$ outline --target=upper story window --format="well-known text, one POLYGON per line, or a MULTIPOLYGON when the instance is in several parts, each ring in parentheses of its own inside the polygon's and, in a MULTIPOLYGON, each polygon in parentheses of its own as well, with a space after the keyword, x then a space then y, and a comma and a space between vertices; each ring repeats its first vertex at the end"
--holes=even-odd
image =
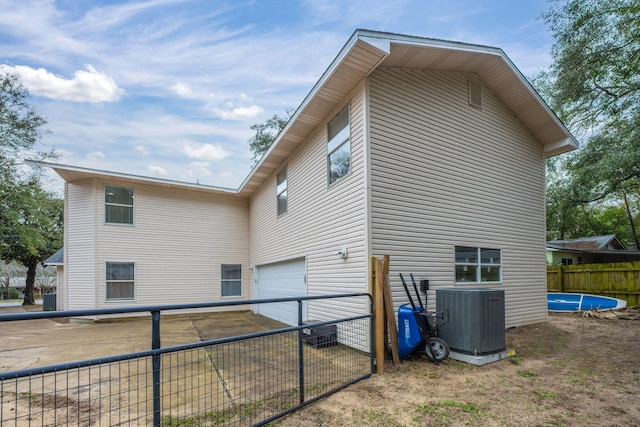
POLYGON ((105 223, 122 224, 133 224, 133 206, 134 192, 132 188, 126 188, 106 185, 105 188, 105 223))
POLYGON ((455 280, 456 284, 491 283, 498 283, 502 281, 501 249, 497 249, 459 246, 455 246, 455 280))
POLYGON ((285 166, 277 175, 276 193, 277 195, 277 214, 280 215, 287 212, 287 198, 288 200, 287 191, 287 169, 285 166))
POLYGON ((351 162, 350 135, 349 107, 347 104, 328 124, 328 141, 327 145, 328 167, 328 176, 329 184, 335 182, 349 173, 351 162))

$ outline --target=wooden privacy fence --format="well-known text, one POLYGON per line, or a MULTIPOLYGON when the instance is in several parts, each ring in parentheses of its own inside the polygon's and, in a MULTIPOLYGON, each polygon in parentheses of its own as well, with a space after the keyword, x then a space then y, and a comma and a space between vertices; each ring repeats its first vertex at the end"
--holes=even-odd
POLYGON ((547 266, 547 288, 549 292, 565 292, 586 293, 607 296, 622 299, 627 301, 628 306, 640 305, 640 262, 626 262, 622 263, 588 264, 565 266, 547 266))

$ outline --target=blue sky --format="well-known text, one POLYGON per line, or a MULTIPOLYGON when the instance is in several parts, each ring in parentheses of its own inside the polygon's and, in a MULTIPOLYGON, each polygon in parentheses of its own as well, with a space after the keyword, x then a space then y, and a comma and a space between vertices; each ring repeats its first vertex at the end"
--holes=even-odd
MULTIPOLYGON (((49 0, 0 0, 0 68, 18 72, 32 96, 30 101, 47 120, 48 135, 43 138, 40 148, 55 149, 63 164, 234 188, 238 188, 252 166, 247 141, 253 134, 249 126, 298 106, 356 28, 361 28, 501 47, 526 76, 531 76, 550 64, 551 38, 539 16, 551 6, 544 0, 398 0, 390 1, 360 0, 155 0, 139 1, 49 0)), ((51 189, 62 190, 60 180, 51 189)))

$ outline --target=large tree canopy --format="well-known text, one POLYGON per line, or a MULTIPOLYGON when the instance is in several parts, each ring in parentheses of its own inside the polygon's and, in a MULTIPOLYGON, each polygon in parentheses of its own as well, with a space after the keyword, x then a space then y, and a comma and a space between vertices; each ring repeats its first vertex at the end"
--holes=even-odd
POLYGON ((41 188, 39 171, 21 167, 24 156, 41 159, 55 157, 52 152, 36 152, 36 145, 43 133, 42 127, 46 122, 28 102, 29 93, 16 74, 0 74, 0 250, 0 258, 6 261, 18 261, 27 268, 27 274, 24 304, 34 304, 33 292, 37 265, 62 246, 62 201, 41 188))
MULTIPOLYGON (((640 121, 640 0, 565 0, 554 2, 552 9, 543 16, 554 39, 552 65, 548 71, 537 77, 536 84, 571 130, 582 137, 583 141, 578 152, 566 158, 564 175, 552 177, 549 183, 548 207, 556 217, 549 225, 562 226, 562 230, 549 230, 562 235, 577 216, 575 209, 584 209, 583 205, 606 203, 600 207, 615 206, 624 207, 634 243, 638 245, 638 236, 635 230, 640 198, 640 133, 637 128, 640 121), (565 219, 559 219, 558 215, 565 215, 565 219)), ((593 211, 591 205, 585 212, 593 211)), ((581 223, 589 222, 582 218, 581 223)))
POLYGON ((21 153, 34 148, 42 133, 42 127, 46 122, 27 101, 29 96, 27 89, 23 86, 17 74, 9 73, 0 74, 0 159, 2 163, 3 173, 12 171, 5 169, 14 167, 21 153))

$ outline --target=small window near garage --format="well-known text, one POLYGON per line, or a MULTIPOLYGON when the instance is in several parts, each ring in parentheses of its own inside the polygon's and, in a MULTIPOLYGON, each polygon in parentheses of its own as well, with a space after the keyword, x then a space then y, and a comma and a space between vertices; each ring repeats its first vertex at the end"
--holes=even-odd
POLYGON ((242 281, 241 274, 242 266, 239 264, 227 264, 221 266, 221 297, 228 297, 241 296, 242 290, 242 281))
POLYGON ((500 283, 502 279, 501 249, 460 246, 455 246, 455 284, 462 284, 493 283, 500 283))
POLYGON ((112 224, 133 224, 133 206, 134 192, 132 188, 126 188, 106 185, 105 188, 105 222, 112 224))
POLYGON ((328 167, 328 179, 330 185, 348 174, 350 170, 351 160, 350 134, 349 107, 347 104, 328 124, 328 141, 327 145, 328 167))
POLYGON ((277 201, 277 214, 280 215, 286 212, 288 208, 287 205, 288 200, 287 191, 287 169, 285 166, 277 175, 277 183, 276 187, 277 201))
POLYGON ((106 262, 106 300, 109 301, 130 300, 134 299, 135 284, 134 275, 134 263, 122 262, 106 262))
POLYGON ((583 258, 582 256, 578 256, 577 259, 577 264, 583 264, 583 258))
POLYGON ((562 258, 561 260, 561 264, 564 265, 573 265, 573 259, 571 258, 562 258))

